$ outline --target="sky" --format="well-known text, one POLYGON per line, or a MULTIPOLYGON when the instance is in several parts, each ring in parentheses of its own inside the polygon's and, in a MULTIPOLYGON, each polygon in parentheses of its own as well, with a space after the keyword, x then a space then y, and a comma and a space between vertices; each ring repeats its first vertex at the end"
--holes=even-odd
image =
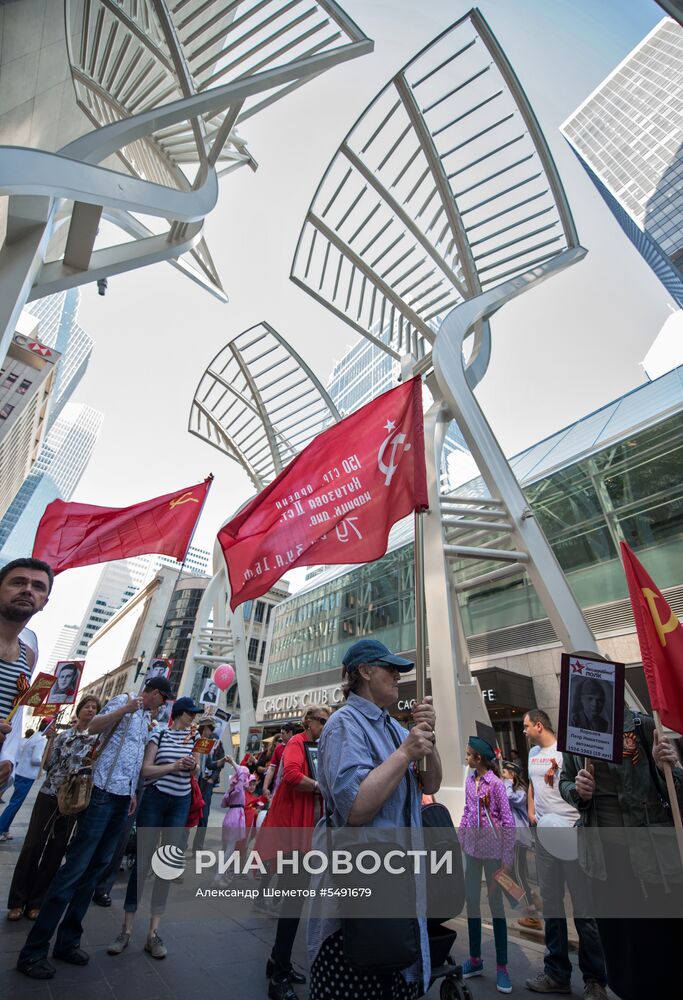
MULTIPOLYGON (((229 299, 227 306, 214 299, 169 265, 160 264, 111 279, 104 299, 92 285, 84 286, 79 322, 96 341, 92 361, 74 399, 102 410, 105 416, 101 437, 73 500, 107 506, 124 506, 194 484, 213 471, 215 482, 195 536, 195 544, 211 549, 218 529, 253 492, 241 467, 186 431, 193 392, 209 362, 233 336, 264 319, 281 332, 325 383, 333 364, 356 339, 356 333, 289 281, 290 267, 302 222, 319 180, 344 135, 379 90, 419 50, 471 7, 462 0, 341 0, 346 11, 375 42, 374 53, 336 67, 244 124, 241 131, 260 167, 255 174, 246 167, 220 180, 219 202, 205 224, 205 236, 229 299)), ((588 249, 587 259, 506 306, 492 321, 493 345, 490 369, 476 394, 507 455, 515 453, 644 381, 640 363, 672 308, 666 292, 629 243, 559 132, 558 126, 664 15, 652 0, 481 0, 479 7, 504 48, 534 108, 562 176, 582 244, 588 249)), ((58 577, 48 608, 32 622, 44 656, 48 656, 63 624, 79 623, 101 567, 70 570, 58 577)))

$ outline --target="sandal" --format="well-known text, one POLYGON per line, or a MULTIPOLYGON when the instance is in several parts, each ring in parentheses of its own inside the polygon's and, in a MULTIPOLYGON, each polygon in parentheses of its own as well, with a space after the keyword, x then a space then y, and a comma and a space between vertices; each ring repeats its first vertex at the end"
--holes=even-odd
POLYGON ((39 915, 41 909, 37 908, 32 908, 26 911, 26 916, 30 921, 35 921, 39 915))
POLYGON ((13 908, 8 910, 7 915, 7 920, 10 921, 15 922, 21 919, 23 912, 23 908, 13 908))

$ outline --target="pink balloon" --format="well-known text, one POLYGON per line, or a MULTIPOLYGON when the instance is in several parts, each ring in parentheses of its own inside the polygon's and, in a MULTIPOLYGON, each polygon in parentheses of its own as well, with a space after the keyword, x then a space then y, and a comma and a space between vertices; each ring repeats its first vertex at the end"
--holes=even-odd
POLYGON ((213 676, 213 680, 217 687, 222 691, 224 691, 231 687, 235 680, 235 670, 230 664, 223 664, 218 666, 213 676))

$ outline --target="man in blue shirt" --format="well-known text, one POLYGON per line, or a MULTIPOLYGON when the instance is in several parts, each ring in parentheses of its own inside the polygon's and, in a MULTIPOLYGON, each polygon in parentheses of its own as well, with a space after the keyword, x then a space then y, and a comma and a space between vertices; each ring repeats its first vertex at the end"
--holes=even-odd
POLYGON ((50 885, 37 919, 17 960, 17 969, 32 979, 51 979, 57 971, 47 957, 52 936, 57 929, 53 956, 74 965, 87 965, 90 956, 80 947, 83 920, 100 877, 111 860, 126 816, 136 808, 135 792, 149 732, 150 712, 174 696, 167 678, 155 677, 147 681, 140 696, 120 695, 110 700, 99 715, 92 720, 88 729, 89 733, 104 733, 103 746, 93 770, 93 788, 89 806, 79 814, 75 833, 67 849, 65 861, 50 885))

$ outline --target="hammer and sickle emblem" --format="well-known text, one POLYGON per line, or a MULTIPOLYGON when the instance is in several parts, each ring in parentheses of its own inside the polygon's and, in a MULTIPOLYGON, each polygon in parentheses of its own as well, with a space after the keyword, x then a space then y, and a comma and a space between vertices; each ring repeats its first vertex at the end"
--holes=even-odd
POLYGON ((666 623, 662 622, 656 603, 657 594, 648 588, 642 588, 642 592, 648 604, 651 616, 653 620, 660 642, 663 647, 667 646, 666 634, 674 631, 679 625, 679 621, 674 612, 670 609, 670 617, 666 623))
POLYGON ((406 443, 406 435, 400 432, 395 434, 395 423, 388 420, 385 428, 388 432, 387 436, 382 443, 379 449, 377 458, 379 470, 385 474, 385 486, 390 486, 392 478, 398 467, 401 455, 397 458, 397 449, 403 445, 403 452, 409 451, 411 447, 411 443, 406 443), (384 459, 385 451, 389 446, 391 450, 388 465, 384 459))
POLYGON ((191 502, 199 503, 199 501, 195 498, 191 492, 187 492, 181 496, 176 498, 169 502, 169 507, 173 510, 176 506, 191 502))

